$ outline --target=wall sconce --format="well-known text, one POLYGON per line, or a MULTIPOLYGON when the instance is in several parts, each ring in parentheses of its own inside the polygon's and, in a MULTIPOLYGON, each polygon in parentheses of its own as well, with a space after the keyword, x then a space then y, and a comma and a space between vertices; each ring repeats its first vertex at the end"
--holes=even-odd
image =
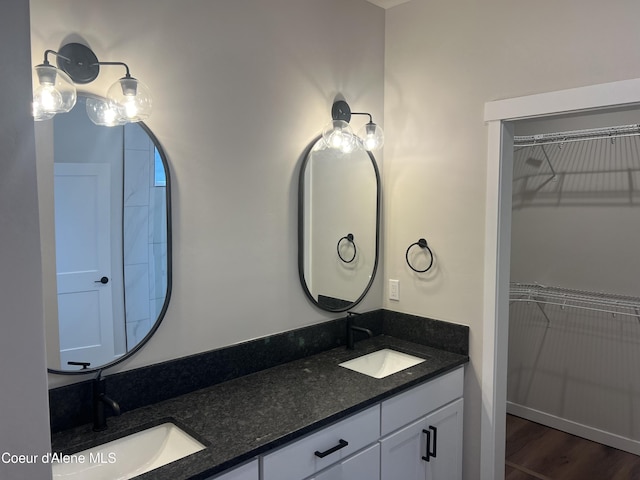
POLYGON ((368 151, 376 150, 381 148, 384 142, 384 133, 381 127, 374 123, 371 114, 363 112, 352 112, 347 102, 338 99, 333 105, 331 110, 332 120, 323 130, 323 139, 330 148, 335 148, 339 149, 345 153, 351 152, 357 148, 362 148, 368 151), (364 125, 359 130, 357 135, 354 134, 349 123, 352 115, 365 115, 369 116, 369 122, 364 125))
POLYGON ((117 81, 108 89, 105 100, 93 98, 87 101, 86 107, 88 116, 97 125, 113 126, 145 120, 151 115, 152 101, 148 87, 138 80, 131 76, 128 65, 122 62, 100 62, 89 47, 74 42, 63 46, 59 51, 45 50, 43 63, 34 67, 34 82, 33 115, 36 121, 51 119, 57 114, 70 111, 76 103, 77 95, 75 84, 88 84, 97 78, 101 65, 116 65, 125 66, 126 75, 117 81), (51 65, 48 60, 49 53, 56 56, 57 68, 51 65))

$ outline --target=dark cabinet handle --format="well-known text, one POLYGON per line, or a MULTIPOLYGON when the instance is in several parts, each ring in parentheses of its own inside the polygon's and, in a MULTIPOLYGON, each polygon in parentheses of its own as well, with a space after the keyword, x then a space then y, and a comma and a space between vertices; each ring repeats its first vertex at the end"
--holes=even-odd
POLYGON ((437 427, 429 426, 429 430, 423 429, 423 432, 426 436, 426 456, 422 456, 422 460, 429 462, 431 458, 437 458, 437 427), (431 437, 431 433, 433 433, 433 440, 431 437))
POLYGON ((436 458, 437 456, 437 427, 429 426, 429 428, 433 433, 433 441, 432 443, 433 449, 429 454, 431 457, 436 458))
POLYGON ((335 446, 324 452, 316 451, 315 450, 315 455, 320 458, 323 458, 347 446, 348 446, 348 442, 342 439, 340 439, 338 445, 335 446))
POLYGON ((101 279, 94 282, 95 283, 107 284, 109 282, 109 278, 105 276, 104 275, 101 279))

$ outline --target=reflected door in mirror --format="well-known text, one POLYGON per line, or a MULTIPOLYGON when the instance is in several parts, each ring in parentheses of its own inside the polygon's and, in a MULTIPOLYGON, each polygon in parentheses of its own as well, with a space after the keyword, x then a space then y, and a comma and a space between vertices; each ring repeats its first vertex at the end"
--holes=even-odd
POLYGON ((104 283, 99 279, 111 277, 111 250, 109 242, 110 220, 109 190, 110 180, 109 164, 57 163, 54 168, 57 282, 61 363, 65 365, 70 361, 86 361, 93 364, 103 364, 111 361, 115 358, 111 282, 104 283))

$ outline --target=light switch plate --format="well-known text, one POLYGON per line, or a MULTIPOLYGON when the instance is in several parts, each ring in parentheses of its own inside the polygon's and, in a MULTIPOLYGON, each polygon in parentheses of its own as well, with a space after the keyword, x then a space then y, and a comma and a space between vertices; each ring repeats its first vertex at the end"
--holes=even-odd
POLYGON ((393 279, 389 279, 389 299, 398 301, 400 300, 399 293, 399 280, 393 279))

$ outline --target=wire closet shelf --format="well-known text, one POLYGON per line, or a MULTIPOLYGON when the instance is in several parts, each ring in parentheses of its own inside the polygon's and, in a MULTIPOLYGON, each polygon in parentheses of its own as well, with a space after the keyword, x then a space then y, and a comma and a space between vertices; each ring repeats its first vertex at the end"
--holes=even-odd
POLYGON ((538 304, 556 305, 563 309, 567 307, 606 313, 610 314, 614 317, 619 316, 629 316, 640 320, 640 298, 636 297, 596 292, 583 291, 537 284, 517 283, 510 283, 510 304, 514 302, 534 302, 538 304))
POLYGON ((545 134, 514 136, 514 147, 527 147, 541 145, 560 144, 560 145, 571 142, 605 139, 609 139, 613 142, 616 138, 634 136, 640 135, 640 124, 627 125, 611 127, 579 130, 545 134))

